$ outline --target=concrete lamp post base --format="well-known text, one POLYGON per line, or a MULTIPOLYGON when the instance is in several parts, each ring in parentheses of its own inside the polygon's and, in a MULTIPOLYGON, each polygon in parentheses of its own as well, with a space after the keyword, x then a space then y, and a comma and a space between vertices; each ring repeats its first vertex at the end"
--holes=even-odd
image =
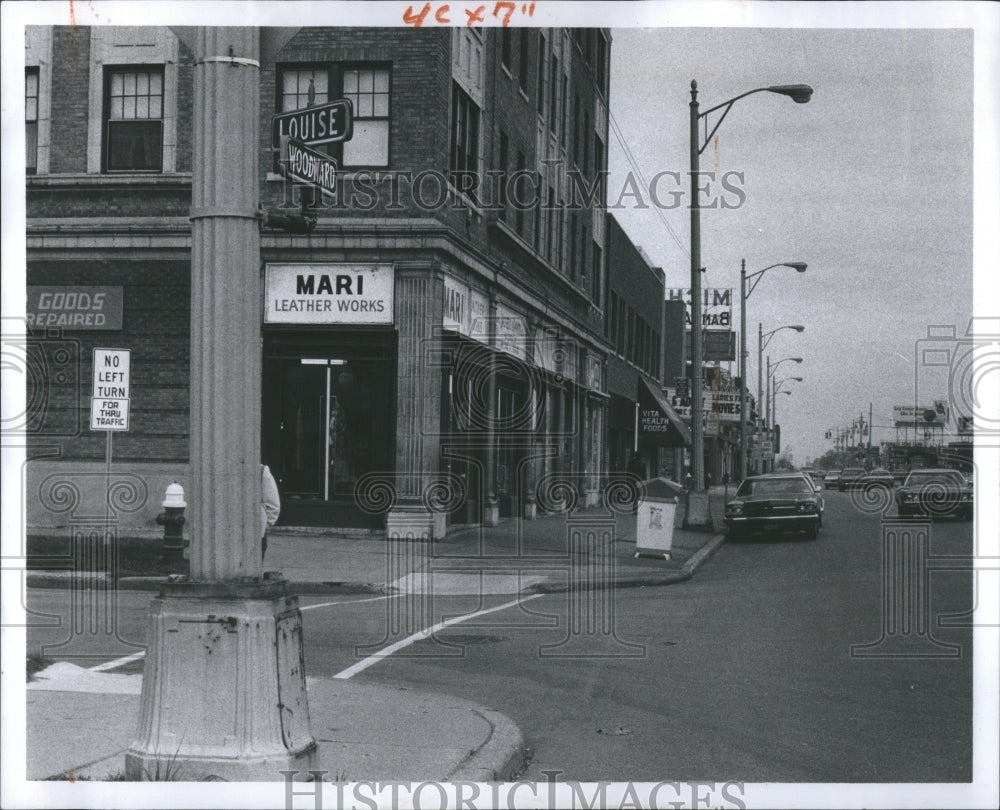
POLYGON ((314 767, 316 744, 310 732, 303 657, 301 616, 297 597, 288 593, 285 580, 264 580, 241 582, 175 582, 165 585, 151 607, 147 657, 136 738, 126 753, 125 774, 130 781, 184 780, 279 781, 282 769, 305 772, 314 767))
POLYGON ((684 522, 685 528, 701 528, 708 529, 712 527, 712 520, 710 511, 709 496, 707 492, 692 492, 687 493, 687 504, 684 522))

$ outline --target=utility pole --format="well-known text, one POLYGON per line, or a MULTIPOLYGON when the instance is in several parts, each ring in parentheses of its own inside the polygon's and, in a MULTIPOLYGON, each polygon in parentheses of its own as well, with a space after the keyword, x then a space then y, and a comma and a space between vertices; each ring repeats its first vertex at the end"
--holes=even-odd
POLYGON ((186 781, 209 779, 274 781, 283 769, 309 770, 317 747, 310 731, 302 652, 302 623, 297 600, 283 579, 262 577, 261 539, 260 394, 261 376, 260 331, 259 138, 260 30, 252 27, 205 27, 174 30, 195 57, 192 174, 190 485, 192 515, 190 577, 165 583, 150 609, 147 654, 136 735, 126 754, 126 779, 144 781, 169 772, 186 781))

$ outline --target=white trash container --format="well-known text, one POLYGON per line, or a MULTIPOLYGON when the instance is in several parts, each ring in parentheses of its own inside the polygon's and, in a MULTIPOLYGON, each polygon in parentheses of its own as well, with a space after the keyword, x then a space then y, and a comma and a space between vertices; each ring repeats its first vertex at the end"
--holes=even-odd
POLYGON ((684 490, 681 485, 662 477, 641 482, 636 515, 636 546, 634 557, 647 556, 655 556, 667 560, 671 559, 671 553, 676 510, 679 499, 684 490))

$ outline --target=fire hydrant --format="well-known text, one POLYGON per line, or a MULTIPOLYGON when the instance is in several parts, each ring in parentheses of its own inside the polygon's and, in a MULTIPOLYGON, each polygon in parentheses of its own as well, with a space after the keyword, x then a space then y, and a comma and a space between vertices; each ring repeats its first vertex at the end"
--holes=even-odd
POLYGON ((157 523, 164 526, 164 534, 162 552, 162 559, 169 573, 183 573, 186 568, 184 556, 187 545, 183 537, 183 526, 185 522, 184 511, 186 506, 183 487, 175 481, 167 487, 164 500, 162 504, 164 510, 156 518, 157 523))

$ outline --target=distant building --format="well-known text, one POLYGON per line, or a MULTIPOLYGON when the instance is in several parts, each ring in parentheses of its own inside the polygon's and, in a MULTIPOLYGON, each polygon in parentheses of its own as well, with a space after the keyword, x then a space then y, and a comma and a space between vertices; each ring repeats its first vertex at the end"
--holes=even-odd
MULTIPOLYGON (((679 481, 683 480, 683 448, 691 443, 689 431, 668 401, 664 391, 664 274, 661 268, 651 266, 644 252, 634 245, 614 217, 608 215, 608 300, 605 334, 611 349, 608 365, 608 391, 609 395, 607 453, 609 472, 624 472, 633 453, 638 451, 649 477, 663 476, 679 481)), ((681 350, 679 345, 670 347, 670 357, 681 350)))

